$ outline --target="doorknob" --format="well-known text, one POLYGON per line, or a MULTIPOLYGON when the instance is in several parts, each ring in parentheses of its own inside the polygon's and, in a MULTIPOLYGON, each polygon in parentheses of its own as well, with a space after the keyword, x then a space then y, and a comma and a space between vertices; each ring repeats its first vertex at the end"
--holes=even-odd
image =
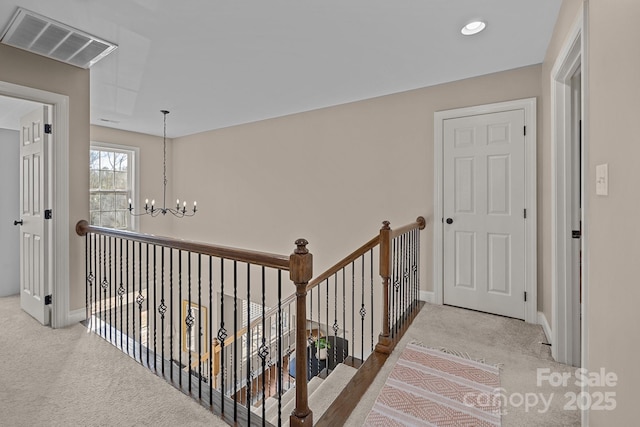
POLYGON ((22 219, 18 221, 16 219, 14 222, 14 226, 17 225, 23 225, 23 221, 22 219))
POLYGON ((451 218, 447 218, 446 221, 447 224, 451 224, 453 223, 453 219, 451 218))

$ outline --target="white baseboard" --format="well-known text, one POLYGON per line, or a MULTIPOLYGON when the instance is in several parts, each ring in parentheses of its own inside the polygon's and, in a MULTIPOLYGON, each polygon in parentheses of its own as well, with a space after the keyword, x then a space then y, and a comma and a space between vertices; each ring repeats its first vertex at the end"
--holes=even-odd
POLYGON ((537 314, 538 320, 538 324, 541 325, 546 336, 547 340, 549 344, 553 345, 553 336, 551 328, 544 313, 539 311, 537 314))
POLYGON ((87 309, 83 308, 82 309, 74 310, 69 312, 68 317, 67 325, 69 325, 82 322, 82 321, 86 320, 86 310, 87 309))
POLYGON ((435 299, 435 295, 433 291, 420 291, 420 300, 429 303, 434 304, 435 299))

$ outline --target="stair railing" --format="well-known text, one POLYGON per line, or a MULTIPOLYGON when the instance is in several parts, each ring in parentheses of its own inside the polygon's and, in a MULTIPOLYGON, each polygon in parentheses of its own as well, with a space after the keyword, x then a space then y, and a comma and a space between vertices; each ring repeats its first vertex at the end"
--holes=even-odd
POLYGON ((81 220, 76 227, 77 235, 85 236, 87 284, 87 318, 91 329, 188 394, 193 396, 230 423, 266 426, 264 400, 274 385, 278 403, 277 425, 282 425, 282 396, 289 373, 296 373, 295 407, 289 418, 290 426, 313 425, 313 413, 309 406, 307 380, 316 375, 328 375, 340 362, 359 368, 372 352, 391 353, 398 333, 417 310, 419 296, 420 232, 425 226, 425 219, 420 217, 414 222, 393 231, 386 220, 379 233, 355 251, 312 280, 312 258, 305 239, 297 239, 295 251, 289 257, 92 226, 81 220), (262 315, 243 326, 238 321, 238 300, 257 300, 261 300, 262 315), (295 287, 295 294, 282 299, 282 274, 287 270, 295 287), (252 416, 253 402, 262 401, 262 417, 252 416), (276 305, 267 310, 266 297, 277 290, 276 305), (382 287, 376 286, 375 269, 382 278, 382 287), (295 360, 295 370, 283 367, 285 359, 289 364, 295 360), (271 384, 272 368, 276 369, 275 384, 271 384), (295 343, 291 343, 291 333, 283 325, 295 332, 295 343), (197 300, 191 288, 197 284, 197 300), (183 311, 183 295, 188 301, 183 311), (374 334, 381 330, 376 343, 374 334))
POLYGON ((306 355, 307 366, 296 362, 296 407, 291 417, 291 426, 312 425, 312 416, 305 383, 301 378, 309 380, 316 375, 327 376, 340 362, 358 369, 374 351, 388 354, 393 350, 399 333, 419 308, 420 276, 420 231, 425 228, 426 220, 420 216, 416 221, 392 231, 389 221, 385 221, 379 233, 353 252, 303 286, 308 274, 296 282, 298 300, 296 342, 296 360, 304 360, 306 355), (382 279, 382 287, 377 285, 376 270, 382 279))
POLYGON ((292 278, 302 281, 311 270, 311 257, 306 248, 306 241, 298 240, 294 254, 287 256, 239 249, 93 226, 81 220, 76 226, 77 234, 85 237, 86 299, 86 314, 88 327, 155 373, 198 401, 231 424, 241 425, 270 426, 263 416, 252 411, 253 395, 267 395, 267 387, 275 389, 278 402, 277 426, 282 424, 281 399, 288 376, 283 363, 292 344, 286 342, 293 333, 292 299, 282 299, 283 291, 287 294, 285 272, 289 271, 292 278), (260 301, 262 314, 259 329, 256 321, 243 328, 242 301, 260 301), (242 340, 228 338, 241 336, 240 330, 250 331, 250 338, 242 340), (267 310, 275 326, 266 327, 267 310), (287 321, 292 332, 285 333, 287 321))

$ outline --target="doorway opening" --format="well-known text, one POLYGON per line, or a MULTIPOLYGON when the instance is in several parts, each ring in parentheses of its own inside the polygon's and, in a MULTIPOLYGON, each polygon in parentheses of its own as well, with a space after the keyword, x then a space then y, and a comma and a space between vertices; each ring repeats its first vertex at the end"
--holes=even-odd
POLYGON ((69 136, 69 100, 67 96, 41 90, 0 81, 0 96, 30 101, 41 104, 51 105, 52 113, 53 144, 50 168, 52 180, 50 206, 47 208, 56 213, 52 216, 51 225, 51 247, 57 248, 48 254, 48 269, 46 273, 49 284, 49 291, 52 296, 50 322, 51 326, 55 328, 62 327, 70 324, 69 301, 69 283, 70 279, 69 264, 69 178, 68 168, 69 136))
MULTIPOLYGON (((530 323, 537 323, 537 245, 536 148, 536 98, 525 99, 438 112, 434 116, 434 210, 436 218, 434 222, 434 301, 437 305, 445 303, 518 318, 530 323), (445 294, 453 295, 456 287, 466 296, 477 290, 483 291, 491 302, 480 307, 465 303, 448 302, 445 294), (484 215, 478 228, 464 223, 465 217, 484 215), (512 248, 517 244, 518 265, 512 269, 512 248), (503 311, 511 302, 519 310, 517 314, 503 311), (518 153, 503 152, 513 142, 518 153), (484 229, 485 223, 497 224, 498 228, 484 229), (485 192, 478 183, 491 183, 485 192), (481 263, 483 269, 480 275, 476 265, 481 263), (511 229, 502 229, 503 223, 508 223, 511 229), (516 187, 519 194, 511 195, 516 187), (488 117, 496 120, 485 123, 488 117), (450 199, 452 192, 456 192, 454 199, 450 199), (473 122, 476 117, 480 124, 473 122), (453 155, 447 155, 453 149, 453 155)), ((466 300, 476 302, 479 298, 471 296, 466 300)))
POLYGON ((583 329, 582 311, 584 296, 582 291, 585 279, 583 266, 585 217, 584 216, 584 173, 585 155, 582 126, 584 113, 583 102, 584 87, 582 29, 582 20, 575 24, 570 37, 552 71, 552 151, 553 155, 552 188, 554 195, 552 199, 552 277, 553 296, 552 303, 552 355, 556 361, 578 367, 582 365, 583 329))

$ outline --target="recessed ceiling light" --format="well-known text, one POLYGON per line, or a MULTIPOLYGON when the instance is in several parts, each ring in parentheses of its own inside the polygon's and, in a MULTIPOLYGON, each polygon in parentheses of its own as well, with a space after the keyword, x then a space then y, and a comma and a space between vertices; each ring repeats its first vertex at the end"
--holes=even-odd
POLYGON ((486 23, 482 21, 473 21, 464 26, 461 30, 462 35, 473 35, 477 34, 482 31, 486 28, 486 23))

